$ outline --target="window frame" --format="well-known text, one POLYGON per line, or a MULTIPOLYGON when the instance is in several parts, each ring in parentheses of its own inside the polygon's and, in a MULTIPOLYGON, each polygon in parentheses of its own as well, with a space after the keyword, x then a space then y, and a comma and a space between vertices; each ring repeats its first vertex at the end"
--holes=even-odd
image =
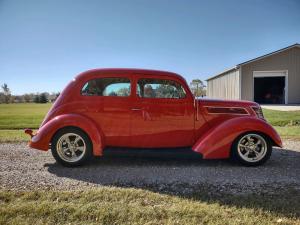
POLYGON ((141 76, 137 78, 135 82, 135 96, 139 99, 144 100, 148 100, 169 101, 184 101, 188 100, 188 93, 184 85, 180 81, 167 77, 146 76, 141 76), (144 97, 140 96, 137 92, 139 84, 139 81, 144 79, 160 80, 164 80, 177 83, 179 85, 180 85, 183 90, 185 94, 186 95, 182 98, 162 98, 144 97))
MULTIPOLYGON (((134 83, 130 76, 125 76, 111 75, 107 75, 109 76, 104 76, 94 77, 84 81, 84 82, 81 83, 79 90, 80 93, 79 93, 81 97, 89 97, 96 98, 94 97, 101 98, 118 98, 123 99, 130 98, 132 95, 133 87, 133 83, 134 83), (130 87, 129 85, 130 90, 129 91, 129 95, 127 96, 113 96, 95 95, 83 95, 82 92, 83 87, 89 82, 93 80, 102 79, 111 79, 115 78, 128 79, 130 87)), ((118 83, 114 83, 112 84, 116 84, 118 83)), ((103 92, 105 90, 104 88, 103 92)))

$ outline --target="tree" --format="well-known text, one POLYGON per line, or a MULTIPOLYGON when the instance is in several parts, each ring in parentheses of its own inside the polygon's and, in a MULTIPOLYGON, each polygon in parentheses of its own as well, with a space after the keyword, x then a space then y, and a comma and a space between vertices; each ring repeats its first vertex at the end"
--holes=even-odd
POLYGON ((3 91, 4 97, 4 101, 5 103, 9 103, 11 95, 10 89, 9 89, 7 84, 5 82, 1 87, 3 91))
POLYGON ((129 96, 130 95, 130 91, 129 88, 122 88, 117 91, 117 96, 129 96))
POLYGON ((33 101, 36 103, 39 103, 40 101, 39 94, 36 94, 34 97, 33 101))
POLYGON ((47 103, 48 102, 47 93, 41 93, 39 97, 39 103, 47 103))
POLYGON ((58 91, 57 93, 53 92, 50 94, 49 93, 48 101, 51 102, 55 102, 55 101, 58 97, 60 93, 58 91))
POLYGON ((1 105, 3 103, 5 103, 5 96, 3 92, 0 92, 0 101, 1 105))
POLYGON ((204 96, 206 95, 205 86, 201 80, 199 79, 196 79, 192 80, 190 84, 190 88, 195 97, 204 96))
POLYGON ((24 102, 29 103, 31 99, 30 95, 28 94, 26 94, 22 97, 24 98, 24 102))

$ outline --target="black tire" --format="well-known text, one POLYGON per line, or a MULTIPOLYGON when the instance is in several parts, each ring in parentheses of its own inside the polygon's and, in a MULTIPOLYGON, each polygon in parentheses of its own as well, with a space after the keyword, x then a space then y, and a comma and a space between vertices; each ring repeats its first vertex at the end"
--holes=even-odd
POLYGON ((249 133, 245 133, 236 138, 234 142, 233 143, 231 151, 231 158, 235 161, 245 166, 258 166, 264 164, 270 157, 272 153, 272 143, 269 137, 263 134, 256 132, 247 132, 249 133), (265 151, 266 151, 263 157, 257 161, 253 161, 253 162, 250 160, 248 161, 243 158, 239 152, 238 148, 239 142, 243 140, 246 136, 247 135, 255 135, 261 138, 265 141, 265 151))
POLYGON ((59 130, 53 137, 51 143, 51 151, 53 156, 57 162, 64 166, 69 167, 74 167, 82 165, 89 161, 92 156, 92 143, 89 137, 85 132, 78 128, 74 127, 67 127, 59 130), (61 156, 62 153, 58 153, 59 149, 57 149, 59 140, 65 135, 69 135, 67 134, 75 134, 81 137, 82 138, 81 143, 85 144, 85 151, 80 155, 80 159, 79 159, 75 161, 66 161, 63 157, 67 158, 67 155, 61 156))

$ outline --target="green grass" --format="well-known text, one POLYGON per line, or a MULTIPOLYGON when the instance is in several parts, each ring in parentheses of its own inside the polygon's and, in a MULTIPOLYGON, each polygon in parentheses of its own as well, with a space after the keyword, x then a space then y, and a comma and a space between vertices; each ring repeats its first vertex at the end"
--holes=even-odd
POLYGON ((179 224, 181 225, 188 224, 278 224, 278 220, 282 224, 300 224, 300 198, 299 191, 292 190, 288 190, 271 195, 233 195, 229 194, 221 195, 211 195, 204 191, 195 194, 190 196, 178 196, 169 194, 155 193, 151 191, 128 188, 105 187, 87 191, 71 191, 67 192, 55 191, 28 191, 24 192, 4 191, 0 191, 0 224, 110 224, 179 224))
POLYGON ((20 142, 29 141, 30 139, 30 138, 26 133, 25 135, 24 130, 0 130, 0 143, 7 142, 20 142))
POLYGON ((286 126, 282 127, 278 126, 274 126, 275 130, 280 134, 281 138, 286 139, 295 139, 300 140, 300 126, 286 126))
POLYGON ((0 129, 18 129, 31 128, 35 129, 38 128, 44 117, 50 108, 52 104, 41 104, 29 103, 26 103, 22 104, 0 104, 0 129))
POLYGON ((300 111, 288 111, 290 112, 284 111, 279 111, 275 110, 263 109, 263 112, 265 117, 268 121, 268 122, 274 126, 300 126, 300 111))

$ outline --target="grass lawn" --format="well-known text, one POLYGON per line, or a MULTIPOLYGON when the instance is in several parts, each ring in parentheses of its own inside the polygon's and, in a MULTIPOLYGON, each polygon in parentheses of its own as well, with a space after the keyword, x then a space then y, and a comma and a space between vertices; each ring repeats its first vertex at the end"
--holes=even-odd
POLYGON ((38 128, 44 117, 50 108, 51 104, 47 104, 25 103, 21 103, 19 104, 0 104, 0 129, 15 129, 34 128, 38 128))
POLYGON ((275 130, 279 133, 282 139, 295 139, 300 140, 300 125, 298 126, 284 126, 282 127, 278 126, 274 126, 275 130))
POLYGON ((24 130, 1 130, 0 128, 0 143, 7 142, 20 142, 29 141, 30 139, 30 138, 26 133, 25 135, 24 130))
POLYGON ((287 190, 271 195, 232 195, 228 194, 222 195, 208 195, 205 191, 194 194, 190 196, 183 196, 169 195, 140 189, 126 188, 106 187, 87 191, 71 191, 67 192, 55 191, 27 191, 23 192, 7 191, 0 191, 0 224, 181 224, 179 225, 188 224, 300 224, 300 210, 299 206, 300 198, 299 193, 292 190, 287 190))
POLYGON ((294 125, 300 126, 300 111, 288 111, 290 112, 284 111, 279 111, 275 110, 263 109, 263 112, 265 117, 268 121, 268 122, 274 126, 296 126, 294 125))

